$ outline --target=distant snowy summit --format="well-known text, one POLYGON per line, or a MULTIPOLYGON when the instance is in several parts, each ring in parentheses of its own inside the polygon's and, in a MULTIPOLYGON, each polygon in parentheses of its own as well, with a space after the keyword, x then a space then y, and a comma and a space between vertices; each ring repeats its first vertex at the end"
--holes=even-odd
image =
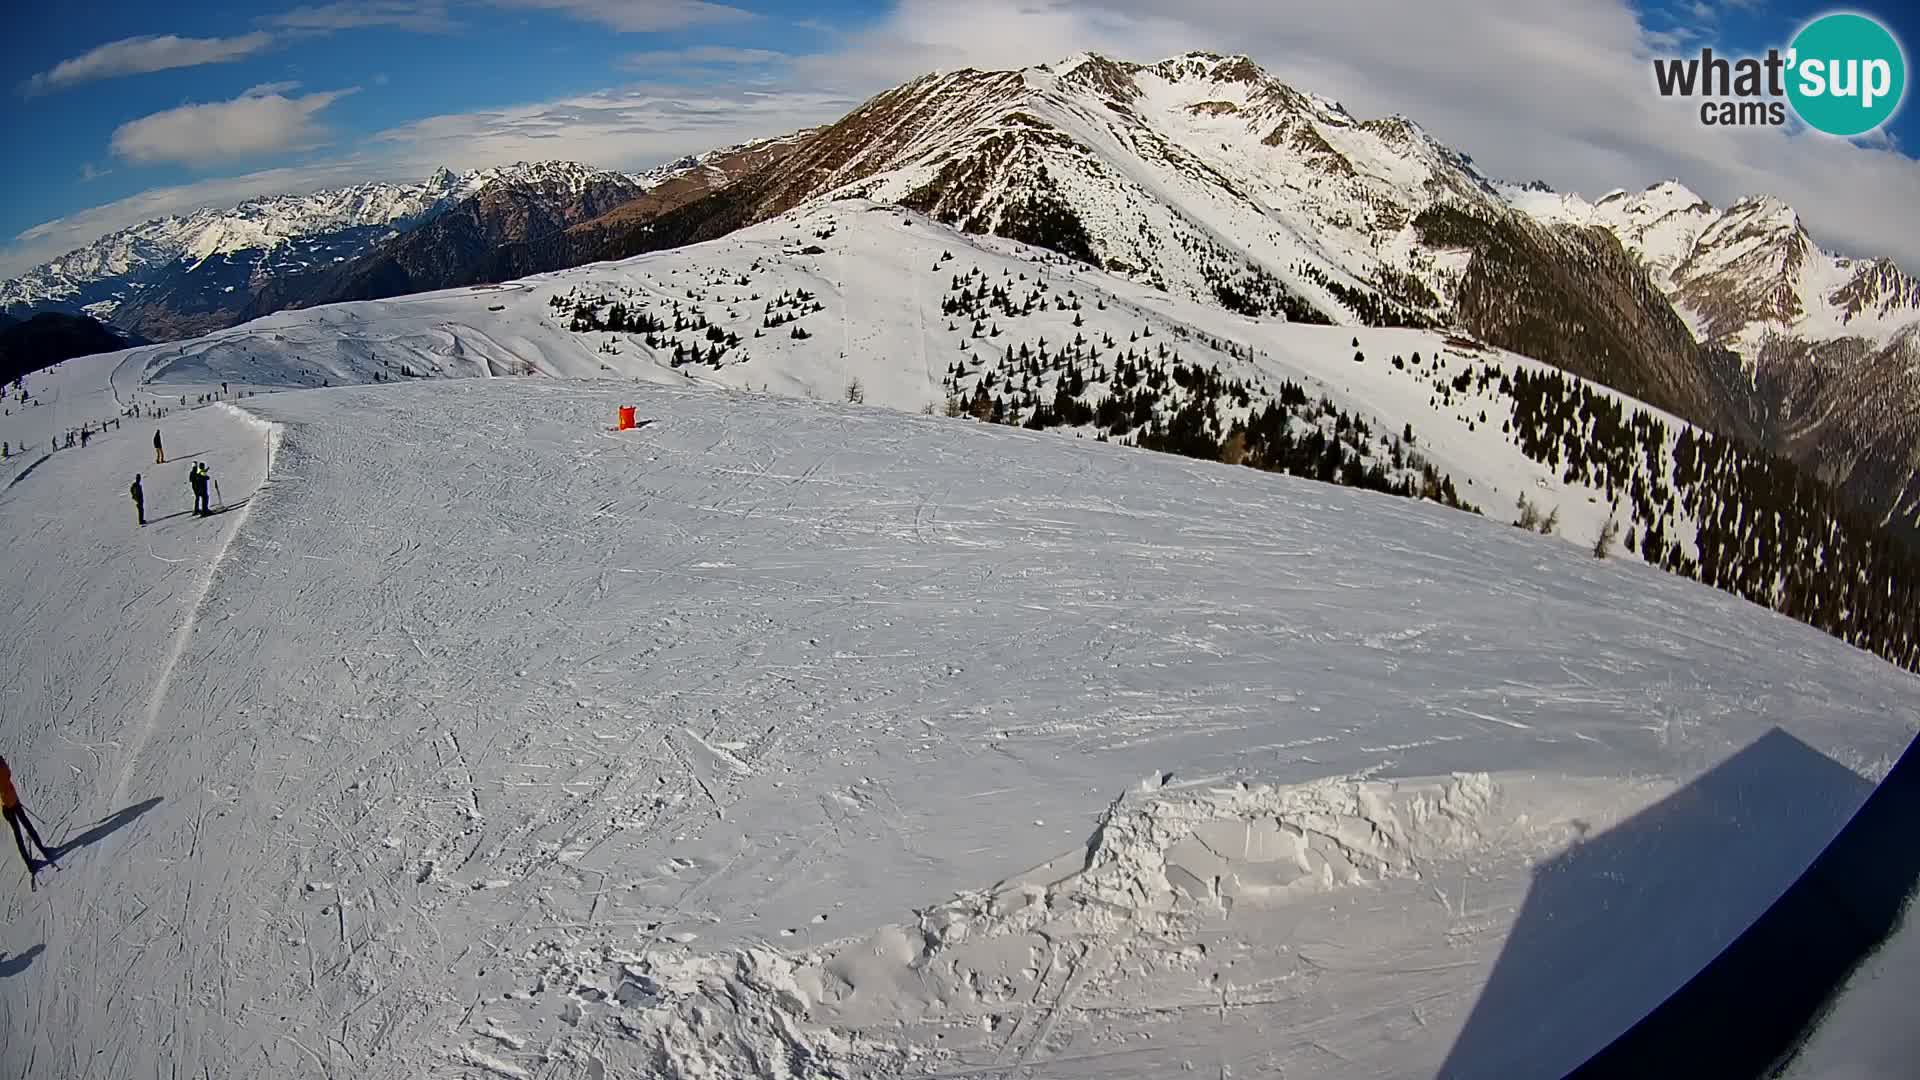
POLYGON ((1590 202, 1577 195, 1555 193, 1543 185, 1501 186, 1511 204, 1546 223, 1598 226, 1614 234, 1646 267, 1701 339, 1731 348, 1753 362, 1771 337, 1794 337, 1818 341, 1854 336, 1884 347, 1920 320, 1920 283, 1888 259, 1856 259, 1824 250, 1813 242, 1795 208, 1773 196, 1748 196, 1719 209, 1676 179, 1668 177, 1635 194, 1617 188, 1590 202))
POLYGON ((157 218, 115 232, 0 285, 0 309, 16 316, 39 310, 79 311, 126 326, 121 310, 143 293, 177 284, 174 279, 211 269, 222 270, 216 288, 299 272, 354 258, 381 242, 435 217, 456 203, 492 188, 508 187, 562 195, 577 194, 596 183, 616 182, 639 192, 656 174, 627 175, 573 162, 547 161, 496 166, 464 173, 441 168, 422 181, 409 183, 371 182, 305 193, 256 197, 229 208, 211 208, 157 218))

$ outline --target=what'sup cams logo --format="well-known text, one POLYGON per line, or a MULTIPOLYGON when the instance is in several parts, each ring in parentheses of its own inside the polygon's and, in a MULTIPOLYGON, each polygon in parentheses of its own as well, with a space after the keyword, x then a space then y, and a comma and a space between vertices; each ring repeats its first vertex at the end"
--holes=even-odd
POLYGON ((1703 47, 1698 57, 1654 59, 1655 84, 1662 97, 1700 98, 1700 123, 1711 126, 1778 126, 1786 124, 1789 108, 1808 126, 1833 136, 1852 137, 1873 132, 1895 114, 1905 94, 1907 67, 1902 45, 1884 25, 1866 15, 1838 13, 1818 17, 1802 28, 1785 51, 1770 48, 1764 57, 1727 58, 1703 47))

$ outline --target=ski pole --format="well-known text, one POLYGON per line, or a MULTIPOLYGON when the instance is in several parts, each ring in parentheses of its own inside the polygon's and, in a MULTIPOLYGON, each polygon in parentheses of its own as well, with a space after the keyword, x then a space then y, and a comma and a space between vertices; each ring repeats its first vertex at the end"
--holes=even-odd
POLYGON ((217 478, 214 482, 214 488, 215 496, 223 510, 225 509, 224 497, 220 490, 217 478))

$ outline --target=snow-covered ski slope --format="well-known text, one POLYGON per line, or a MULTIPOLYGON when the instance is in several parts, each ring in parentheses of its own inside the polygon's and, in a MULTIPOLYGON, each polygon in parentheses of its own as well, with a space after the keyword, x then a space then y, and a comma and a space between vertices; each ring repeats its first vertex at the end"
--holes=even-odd
MULTIPOLYGON (((6 473, 0 747, 64 863, 33 893, 15 866, 0 900, 0 1075, 11 1077, 1171 1076, 1557 1076, 1678 985, 1774 897, 1837 830, 1919 725, 1913 678, 1804 626, 1628 560, 1609 560, 1455 510, 1047 433, 732 390, 543 378, 453 379, 261 395, 163 418, 174 464, 154 467, 146 421, 6 473), (235 510, 207 520, 178 516, 190 460, 208 460, 235 510), (139 470, 157 525, 135 528, 124 485, 139 470), (607 431, 624 403, 648 423, 607 431)), ((156 396, 319 346, 321 329, 404 309, 426 313, 375 344, 459 369, 428 333, 487 302, 441 297, 288 316, 192 346, 72 361, 29 381, 52 403, 4 418, 17 443, 56 411, 156 396)), ((486 338, 562 373, 581 373, 596 355, 536 317, 561 280, 492 294, 510 316, 447 332, 470 357, 486 338)), ((798 380, 810 369, 772 349, 720 378, 798 380)), ((363 374, 350 337, 307 370, 363 374)), ((262 364, 256 382, 298 381, 262 364)))
MULTIPOLYGON (((196 393, 219 384, 275 389, 433 376, 633 377, 644 381, 764 390, 781 395, 839 400, 857 379, 869 404, 941 410, 955 385, 964 397, 986 379, 997 393, 1023 385, 1020 365, 1005 362, 1006 350, 1078 347, 1081 361, 1109 369, 1121 354, 1166 355, 1249 384, 1251 403, 1226 414, 1243 418, 1291 381, 1373 425, 1376 461, 1388 460, 1387 441, 1413 430, 1412 450, 1453 479, 1461 496, 1497 520, 1513 520, 1518 496, 1561 514, 1561 538, 1588 547, 1611 512, 1628 528, 1647 529, 1634 502, 1527 457, 1504 427, 1516 405, 1478 375, 1553 371, 1539 362, 1432 331, 1315 326, 1235 315, 1208 303, 1179 298, 1024 245, 955 231, 917 214, 857 200, 817 204, 714 242, 492 286, 281 313, 202 338, 125 352, 128 378, 149 382, 154 393, 196 393), (646 333, 571 330, 582 303, 605 319, 614 303, 670 324, 651 347, 646 333), (975 319, 946 310, 949 300, 1002 288, 1017 307, 1038 296, 1032 312, 975 319), (705 353, 720 346, 719 363, 673 364, 675 345, 705 353)), ((1694 524, 1682 504, 1660 522, 1677 542, 1691 549, 1694 524)), ((1687 424, 1597 386, 1601 394, 1662 420, 1672 442, 1687 424)), ((1670 478, 1671 463, 1663 455, 1643 472, 1649 484, 1670 478)), ((1040 398, 1050 398, 1058 376, 1044 371, 1031 382, 1040 398)))

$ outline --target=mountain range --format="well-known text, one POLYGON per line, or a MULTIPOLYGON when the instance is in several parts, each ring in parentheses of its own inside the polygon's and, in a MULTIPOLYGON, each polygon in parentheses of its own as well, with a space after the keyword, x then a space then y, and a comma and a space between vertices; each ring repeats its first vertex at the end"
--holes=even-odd
POLYGON ((1087 54, 1031 69, 934 73, 878 95, 831 125, 676 162, 640 176, 552 162, 271 199, 134 226, 0 287, 0 308, 17 315, 49 307, 83 310, 157 340, 190 335, 278 310, 498 281, 712 239, 814 202, 857 198, 916 210, 959 229, 1042 247, 1188 302, 1262 319, 1377 327, 1445 327, 1607 385, 1705 428, 1788 456, 1840 490, 1869 517, 1908 532, 1920 527, 1920 284, 1889 260, 1858 260, 1820 250, 1790 206, 1760 195, 1717 209, 1675 180, 1591 200, 1497 179, 1405 117, 1358 119, 1337 102, 1278 82, 1246 57, 1193 53, 1146 65, 1087 54))

